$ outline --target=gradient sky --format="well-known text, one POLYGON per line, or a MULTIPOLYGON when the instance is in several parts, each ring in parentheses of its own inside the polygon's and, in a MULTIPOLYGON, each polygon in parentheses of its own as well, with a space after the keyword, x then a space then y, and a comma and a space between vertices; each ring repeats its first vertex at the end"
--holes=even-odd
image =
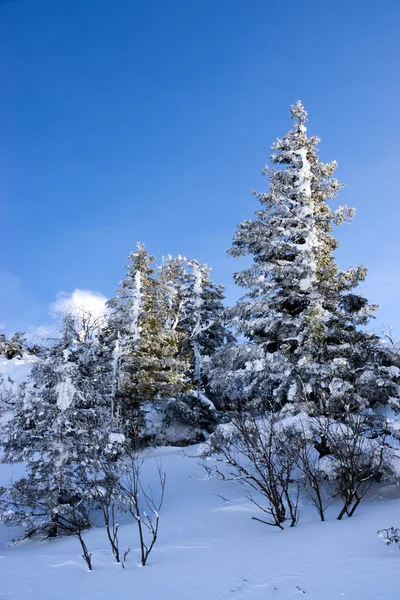
POLYGON ((228 301, 233 302, 241 293, 232 282, 232 273, 241 263, 225 256, 237 223, 250 216, 258 204, 248 191, 266 189, 260 172, 268 158, 270 145, 290 128, 289 105, 301 99, 309 113, 309 133, 321 136, 320 158, 339 161, 338 177, 346 186, 337 199, 340 204, 355 205, 358 213, 353 224, 340 227, 338 261, 342 268, 366 263, 371 271, 362 292, 382 307, 373 328, 400 324, 400 210, 399 206, 400 6, 399 0, 158 0, 4 0, 0 2, 0 189, 1 208, 0 317, 10 334, 14 329, 30 330, 49 321, 48 309, 59 293, 71 294, 76 287, 110 296, 124 273, 125 257, 140 239, 155 256, 179 253, 213 265, 213 279, 226 285, 228 301))

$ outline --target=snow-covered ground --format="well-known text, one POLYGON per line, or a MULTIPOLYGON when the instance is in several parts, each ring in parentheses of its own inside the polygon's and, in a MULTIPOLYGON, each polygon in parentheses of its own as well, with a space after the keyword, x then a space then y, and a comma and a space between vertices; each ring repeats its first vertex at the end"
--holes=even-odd
MULTIPOLYGON (((93 571, 89 572, 82 558, 79 543, 74 538, 65 538, 49 542, 29 541, 9 546, 9 540, 17 533, 3 527, 0 532, 0 596, 12 600, 82 600, 139 598, 143 600, 265 600, 272 598, 287 600, 302 598, 313 600, 396 600, 400 592, 400 550, 394 546, 386 547, 376 533, 381 527, 400 526, 400 492, 393 486, 377 486, 351 519, 336 522, 337 506, 329 508, 327 522, 319 523, 314 509, 306 504, 302 506, 299 524, 294 528, 280 531, 251 520, 255 507, 245 498, 245 489, 238 484, 209 479, 197 460, 185 457, 181 449, 164 448, 151 451, 145 461, 144 478, 156 488, 156 460, 161 458, 167 474, 166 498, 162 510, 159 540, 146 567, 139 567, 139 553, 134 526, 125 516, 121 521, 120 536, 122 549, 131 548, 125 571, 113 561, 104 530, 100 526, 85 534, 85 539, 93 560, 93 571)), ((0 482, 6 484, 10 476, 19 477, 21 470, 19 466, 0 465, 0 482)), ((190 447, 185 453, 196 455, 196 447, 190 447)))
POLYGON ((19 392, 21 386, 28 378, 31 371, 32 367, 38 359, 33 355, 25 353, 22 358, 18 357, 11 359, 7 359, 4 355, 0 355, 0 425, 9 419, 12 415, 10 408, 13 400, 19 392))
POLYGON ((18 390, 18 386, 28 378, 33 365, 38 359, 33 355, 25 353, 22 357, 16 357, 12 359, 7 359, 4 355, 0 355, 0 375, 4 380, 4 390, 8 390, 11 392, 15 392, 18 390))

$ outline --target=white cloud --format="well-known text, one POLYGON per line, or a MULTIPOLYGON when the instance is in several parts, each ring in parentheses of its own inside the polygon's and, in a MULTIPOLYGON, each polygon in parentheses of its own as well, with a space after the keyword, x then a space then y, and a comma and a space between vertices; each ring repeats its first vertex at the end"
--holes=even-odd
POLYGON ((90 312, 94 318, 98 318, 104 315, 106 309, 105 305, 107 298, 100 293, 89 290, 82 290, 77 288, 72 293, 60 292, 58 293, 55 301, 50 304, 50 314, 57 317, 57 316, 71 312, 90 312))

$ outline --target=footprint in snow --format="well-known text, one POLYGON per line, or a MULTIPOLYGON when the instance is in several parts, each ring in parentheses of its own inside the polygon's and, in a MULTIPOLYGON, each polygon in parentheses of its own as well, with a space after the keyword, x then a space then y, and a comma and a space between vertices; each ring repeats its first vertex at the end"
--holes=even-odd
POLYGON ((243 591, 243 590, 247 585, 248 583, 246 579, 242 579, 238 585, 230 590, 233 593, 243 591))

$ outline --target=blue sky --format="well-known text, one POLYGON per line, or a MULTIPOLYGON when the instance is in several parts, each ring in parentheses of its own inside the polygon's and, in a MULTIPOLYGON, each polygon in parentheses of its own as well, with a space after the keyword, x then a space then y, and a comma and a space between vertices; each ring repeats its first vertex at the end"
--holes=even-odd
POLYGON ((321 136, 320 158, 339 161, 338 178, 346 184, 337 202, 357 206, 357 216, 352 226, 342 226, 337 233, 341 244, 337 255, 341 268, 365 263, 371 270, 362 292, 382 306, 374 329, 384 324, 399 325, 400 210, 399 206, 400 0, 337 0, 333 3, 316 0, 5 0, 0 1, 0 190, 1 210, 0 317, 9 330, 33 328, 48 321, 49 306, 61 291, 68 295, 76 288, 111 295, 124 273, 125 257, 140 239, 155 256, 179 253, 213 265, 214 280, 225 284, 229 302, 238 297, 231 275, 241 264, 225 256, 237 223, 250 216, 258 205, 248 190, 266 188, 260 172, 268 158, 270 145, 290 127, 288 106, 300 98, 309 113, 309 132, 321 136))

